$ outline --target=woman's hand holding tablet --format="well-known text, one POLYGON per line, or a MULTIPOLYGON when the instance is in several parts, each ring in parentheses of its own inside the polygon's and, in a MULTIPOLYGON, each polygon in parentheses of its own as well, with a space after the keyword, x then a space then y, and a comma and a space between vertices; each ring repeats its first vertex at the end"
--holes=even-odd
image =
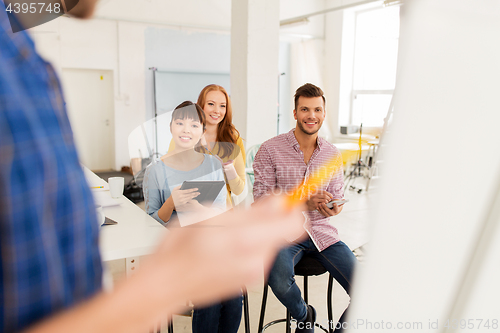
POLYGON ((178 211, 183 211, 181 210, 190 209, 187 207, 183 207, 187 205, 186 204, 200 195, 197 188, 182 189, 181 185, 173 189, 171 194, 173 202, 174 202, 175 209, 178 211))
POLYGON ((222 181, 215 181, 202 180, 198 181, 184 181, 180 189, 181 190, 195 189, 199 195, 190 199, 195 199, 200 203, 208 204, 212 204, 217 197, 221 190, 225 184, 225 182, 221 180, 222 181))

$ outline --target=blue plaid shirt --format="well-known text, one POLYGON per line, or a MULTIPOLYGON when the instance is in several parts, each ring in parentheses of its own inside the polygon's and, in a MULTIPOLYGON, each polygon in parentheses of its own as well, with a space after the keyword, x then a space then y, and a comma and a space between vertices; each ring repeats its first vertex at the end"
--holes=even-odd
POLYGON ((12 332, 21 330, 47 316, 87 298, 101 288, 102 267, 98 247, 98 228, 93 200, 78 159, 58 80, 52 67, 35 52, 33 43, 25 32, 12 33, 3 2, 0 2, 0 261, 0 332, 12 332))

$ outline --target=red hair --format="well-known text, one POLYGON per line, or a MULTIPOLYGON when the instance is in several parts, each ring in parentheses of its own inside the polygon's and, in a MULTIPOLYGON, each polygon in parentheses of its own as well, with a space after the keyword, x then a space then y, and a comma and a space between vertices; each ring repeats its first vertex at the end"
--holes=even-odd
POLYGON ((238 131, 232 123, 232 110, 231 101, 228 95, 226 90, 221 86, 215 84, 211 84, 202 89, 197 100, 197 104, 203 108, 204 108, 206 102, 206 98, 207 94, 211 91, 218 91, 222 92, 225 96, 226 100, 226 112, 225 116, 222 121, 218 124, 217 129, 216 141, 219 143, 219 149, 218 153, 219 157, 223 158, 231 155, 234 149, 235 144, 240 136, 238 131))

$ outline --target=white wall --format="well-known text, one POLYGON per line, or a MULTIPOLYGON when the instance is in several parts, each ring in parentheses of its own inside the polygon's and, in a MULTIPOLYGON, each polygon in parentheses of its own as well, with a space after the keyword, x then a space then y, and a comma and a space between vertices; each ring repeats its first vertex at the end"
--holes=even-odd
MULTIPOLYGON (((229 39, 230 11, 230 0, 212 0, 207 4, 193 0, 191 9, 186 5, 174 6, 158 0, 136 2, 131 0, 108 0, 100 3, 96 16, 103 18, 83 21, 62 17, 31 30, 40 53, 53 63, 59 72, 64 68, 112 69, 114 76, 116 140, 116 168, 130 164, 126 144, 128 133, 152 115, 152 74, 147 67, 202 70, 207 68, 224 71, 229 69, 229 53, 224 50, 218 53, 206 46, 197 49, 194 45, 208 35, 221 36, 229 39), (174 43, 173 47, 183 47, 187 53, 166 53, 170 43, 174 43), (159 22, 162 24, 146 24, 141 22, 159 22), (112 17, 120 17, 122 21, 115 21, 112 17), (181 36, 185 36, 183 45, 181 36)), ((285 131, 295 125, 291 114, 293 107, 292 99, 296 88, 307 82, 316 83, 324 89, 327 100, 328 113, 327 122, 334 135, 338 128, 338 109, 340 54, 342 16, 340 12, 325 15, 314 16, 306 26, 280 28, 281 51, 301 49, 301 57, 311 65, 305 70, 294 64, 292 58, 290 66, 283 66, 283 61, 289 59, 287 54, 281 54, 282 68, 288 69, 287 74, 282 80, 284 84, 280 92, 284 114, 280 127, 285 131)), ((336 0, 321 0, 307 1, 293 0, 280 3, 280 20, 318 11, 341 4, 336 0)))
POLYGON ((239 1, 233 0, 232 12, 231 43, 231 89, 233 106, 235 110, 234 124, 246 142, 247 148, 260 143, 277 135, 277 117, 279 66, 279 3, 264 0, 250 1, 239 1))
POLYGON ((227 32, 207 32, 192 28, 184 29, 130 22, 101 19, 94 19, 85 21, 63 17, 30 30, 40 54, 53 64, 58 72, 63 68, 94 69, 112 70, 114 75, 115 149, 115 169, 130 165, 128 146, 128 135, 138 126, 154 114, 153 109, 152 73, 148 68, 152 66, 172 70, 229 71, 229 36, 227 32))
MULTIPOLYGON (((166 71, 170 70, 175 71, 198 72, 230 73, 230 37, 228 32, 219 32, 190 29, 188 31, 179 29, 171 29, 160 27, 148 27, 145 31, 145 42, 144 51, 145 55, 146 95, 147 115, 148 119, 154 117, 153 97, 153 76, 152 71, 148 68, 155 67, 160 71, 166 71)), ((195 91, 191 100, 196 103, 199 91, 195 91)), ((225 87, 228 91, 230 87, 225 87)))
POLYGON ((231 0, 186 0, 176 2, 172 1, 158 0, 101 0, 94 16, 114 19, 127 20, 151 24, 158 23, 171 25, 172 28, 189 27, 200 27, 218 29, 229 31, 231 23, 231 0))
POLYGON ((129 164, 127 144, 128 133, 138 124, 144 121, 145 117, 144 88, 144 40, 143 27, 133 23, 120 23, 104 20, 92 20, 84 21, 62 17, 57 19, 32 30, 37 49, 44 57, 54 65, 60 75, 62 68, 95 69, 113 70, 114 81, 115 145, 115 157, 116 169, 129 164))
MULTIPOLYGON (((341 71, 342 49, 343 41, 342 37, 344 32, 343 25, 343 11, 337 11, 326 14, 325 25, 325 57, 327 60, 325 63, 325 85, 324 90, 327 101, 327 121, 331 129, 333 137, 340 135, 339 122, 340 98, 342 86, 341 85, 341 71)), ((344 81, 344 87, 349 87, 349 84, 344 81)))
MULTIPOLYGON (((309 23, 300 25, 280 26, 280 38, 281 42, 280 53, 280 72, 284 72, 287 74, 282 77, 280 81, 283 85, 280 89, 280 133, 286 132, 295 127, 295 121, 293 117, 293 97, 297 88, 306 83, 313 83, 323 88, 324 54, 324 46, 323 42, 325 33, 325 24, 324 15, 316 15, 309 18, 309 23)), ((296 0, 280 1, 280 21, 320 11, 325 9, 325 0, 304 1, 296 0)))
MULTIPOLYGON (((288 0, 280 2, 280 21, 320 11, 325 9, 326 0, 311 0, 307 1, 299 0, 288 0)), ((280 29, 280 35, 286 37, 285 36, 299 38, 304 37, 308 38, 312 37, 317 38, 324 38, 324 15, 317 15, 309 18, 309 23, 303 25, 293 26, 282 26, 280 29)))
POLYGON ((279 80, 279 112, 278 135, 287 132, 294 127, 293 111, 293 97, 291 83, 291 79, 292 69, 290 57, 290 42, 280 42, 279 57, 279 71, 280 75, 279 80))

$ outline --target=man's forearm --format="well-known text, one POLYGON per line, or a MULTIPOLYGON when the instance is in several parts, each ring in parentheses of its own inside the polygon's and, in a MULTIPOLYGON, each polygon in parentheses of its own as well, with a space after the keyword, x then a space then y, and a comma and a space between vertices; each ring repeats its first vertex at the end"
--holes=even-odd
POLYGON ((300 207, 290 210, 285 204, 284 199, 272 198, 249 210, 228 212, 207 221, 202 222, 195 228, 180 228, 168 233, 155 252, 146 258, 137 272, 128 279, 117 286, 112 293, 101 293, 87 301, 38 323, 25 331, 27 333, 65 333, 70 329, 73 333, 145 332, 161 319, 167 319, 184 305, 188 299, 201 306, 210 305, 213 301, 232 297, 238 293, 242 285, 258 280, 262 277, 263 269, 270 268, 277 252, 287 239, 296 239, 302 232, 303 216, 300 207), (222 228, 213 228, 213 224, 223 226, 222 228))

